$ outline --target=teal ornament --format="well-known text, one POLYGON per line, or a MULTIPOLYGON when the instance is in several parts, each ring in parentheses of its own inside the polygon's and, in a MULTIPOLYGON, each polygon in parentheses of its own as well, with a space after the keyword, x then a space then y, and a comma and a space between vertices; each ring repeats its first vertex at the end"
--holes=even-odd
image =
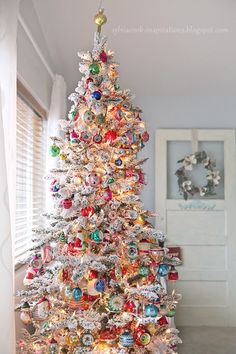
POLYGON ((74 300, 79 301, 81 299, 82 295, 82 291, 78 286, 77 288, 73 288, 72 292, 74 300))
POLYGON ((122 347, 129 348, 133 346, 134 344, 134 339, 132 334, 127 330, 121 334, 119 338, 119 342, 122 347))
POLYGON ((74 119, 76 117, 77 113, 76 109, 75 112, 74 110, 71 114, 72 119, 74 119))
POLYGON ((60 148, 58 146, 54 145, 53 145, 51 146, 50 146, 49 150, 49 154, 53 157, 55 157, 59 155, 60 153, 60 148))
POLYGON ((101 124, 105 122, 105 116, 102 114, 100 114, 96 116, 96 122, 99 124, 101 124))
POLYGON ((167 275, 169 271, 169 266, 166 264, 160 264, 158 268, 157 272, 160 277, 164 277, 167 276, 167 275))
POLYGON ((175 309, 171 309, 166 313, 166 317, 174 317, 176 313, 176 310, 175 309))
POLYGON ((142 139, 141 142, 141 148, 142 150, 145 146, 144 142, 143 141, 142 139))
POLYGON ((131 242, 128 244, 127 255, 128 253, 128 258, 131 260, 133 260, 137 258, 138 256, 138 248, 136 243, 135 242, 131 242))
POLYGON ((103 279, 99 279, 95 282, 94 287, 97 292, 104 292, 104 291, 106 287, 105 281, 103 279))
POLYGON ((92 65, 91 63, 89 67, 89 71, 92 75, 96 75, 99 74, 100 70, 100 66, 96 63, 92 63, 92 65))
POLYGON ((108 307, 110 311, 115 312, 121 312, 124 306, 124 298, 122 296, 115 293, 113 293, 109 298, 108 303, 108 307))
POLYGON ((149 304, 145 306, 144 312, 147 317, 156 317, 158 314, 158 310, 157 306, 156 306, 153 304, 149 304))
POLYGON ((149 267, 142 265, 139 267, 139 274, 143 277, 147 277, 149 273, 149 267))
POLYGON ((115 183, 113 182, 115 181, 114 178, 109 178, 107 182, 109 184, 115 183))
POLYGON ((103 242, 102 241, 102 232, 100 230, 96 230, 90 234, 90 236, 91 240, 97 243, 103 242))

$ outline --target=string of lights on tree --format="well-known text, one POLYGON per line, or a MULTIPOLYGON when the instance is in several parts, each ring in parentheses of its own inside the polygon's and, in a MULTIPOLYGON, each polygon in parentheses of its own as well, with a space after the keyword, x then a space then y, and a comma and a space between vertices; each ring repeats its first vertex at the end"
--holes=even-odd
POLYGON ((177 303, 181 297, 173 291, 170 295, 166 289, 165 280, 174 281, 178 280, 178 273, 175 267, 180 263, 179 259, 171 257, 164 245, 166 237, 160 230, 156 230, 149 220, 154 214, 144 209, 140 196, 141 191, 146 182, 142 166, 146 159, 138 160, 138 153, 150 139, 140 115, 142 111, 133 105, 130 90, 121 90, 119 84, 118 65, 114 60, 114 53, 107 49, 106 38, 101 35, 101 27, 107 20, 102 8, 95 17, 96 29, 93 51, 78 53, 81 60, 79 69, 83 76, 71 97, 72 105, 67 118, 60 121, 61 127, 64 132, 64 138, 52 137, 52 144, 49 151, 50 155, 58 160, 58 165, 46 176, 54 203, 53 212, 44 215, 47 221, 45 228, 35 230, 29 263, 24 280, 25 289, 17 294, 21 300, 17 308, 20 312, 20 317, 25 326, 22 338, 18 343, 18 352, 26 354, 68 354, 86 353, 101 354, 108 353, 113 354, 140 353, 172 354, 177 353, 177 344, 181 342, 178 336, 178 330, 171 326, 171 319, 175 316, 177 303))

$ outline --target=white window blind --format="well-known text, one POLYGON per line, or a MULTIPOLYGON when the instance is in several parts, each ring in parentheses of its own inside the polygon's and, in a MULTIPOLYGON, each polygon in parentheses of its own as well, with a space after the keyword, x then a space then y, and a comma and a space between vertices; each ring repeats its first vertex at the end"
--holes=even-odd
POLYGON ((17 126, 16 137, 17 141, 16 164, 16 214, 15 237, 15 260, 16 264, 24 256, 31 246, 32 231, 34 228, 42 226, 43 219, 41 215, 44 210, 45 192, 43 177, 45 173, 45 153, 46 145, 45 122, 44 117, 40 116, 25 99, 18 95, 17 100, 17 126))

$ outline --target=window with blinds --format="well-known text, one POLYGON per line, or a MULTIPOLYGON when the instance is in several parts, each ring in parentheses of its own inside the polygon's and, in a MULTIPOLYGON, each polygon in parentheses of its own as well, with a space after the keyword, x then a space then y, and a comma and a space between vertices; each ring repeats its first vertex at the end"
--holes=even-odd
POLYGON ((46 120, 30 103, 30 102, 18 92, 17 101, 17 123, 16 136, 17 142, 16 165, 16 209, 15 242, 15 258, 16 264, 22 257, 23 259, 31 246, 32 230, 37 227, 41 227, 43 222, 42 215, 44 210, 45 196, 45 191, 43 177, 45 173, 45 155, 46 143, 45 124, 46 120))

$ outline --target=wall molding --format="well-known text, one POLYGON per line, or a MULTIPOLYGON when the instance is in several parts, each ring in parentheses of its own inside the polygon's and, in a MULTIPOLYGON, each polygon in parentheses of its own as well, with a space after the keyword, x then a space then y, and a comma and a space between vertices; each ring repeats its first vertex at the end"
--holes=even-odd
POLYGON ((31 43, 32 43, 33 47, 38 55, 43 64, 48 72, 52 79, 53 81, 55 77, 55 75, 51 67, 48 62, 45 58, 41 50, 33 37, 29 28, 20 14, 19 13, 18 18, 19 24, 21 25, 31 43))

